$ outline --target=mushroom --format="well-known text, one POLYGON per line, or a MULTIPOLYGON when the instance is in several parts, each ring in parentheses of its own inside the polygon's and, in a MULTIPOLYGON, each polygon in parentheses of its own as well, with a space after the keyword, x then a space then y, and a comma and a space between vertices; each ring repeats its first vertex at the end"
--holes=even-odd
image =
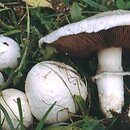
POLYGON ((79 57, 83 57, 87 56, 90 52, 95 51, 97 51, 98 59, 98 64, 97 75, 92 79, 95 79, 97 85, 99 97, 100 106, 102 111, 106 117, 112 117, 111 111, 116 111, 114 112, 120 113, 122 110, 123 105, 124 107, 124 88, 123 75, 129 75, 129 72, 123 72, 122 63, 122 48, 130 48, 130 11, 118 10, 113 10, 115 11, 111 11, 100 13, 96 15, 85 19, 81 21, 64 26, 44 37, 39 40, 39 45, 41 48, 47 44, 55 47, 60 50, 59 51, 73 55, 79 57))
POLYGON ((54 102, 56 102, 55 106, 53 108, 49 113, 49 114, 46 119, 45 123, 49 124, 66 121, 67 119, 71 118, 71 115, 75 114, 78 110, 77 104, 75 100, 74 99, 74 95, 77 95, 82 96, 83 99, 86 100, 87 94, 87 88, 86 84, 82 81, 80 76, 76 70, 69 66, 63 63, 54 61, 44 61, 35 65, 29 72, 26 78, 25 85, 25 90, 27 97, 28 98, 32 114, 39 120, 40 120, 54 102))
MULTIPOLYGON (((6 89, 0 92, 0 103, 5 109, 9 115, 10 118, 14 127, 15 128, 20 129, 20 117, 18 108, 17 99, 18 98, 20 98, 21 102, 22 109, 23 119, 23 124, 27 129, 31 124, 32 126, 33 121, 32 116, 29 105, 27 99, 26 95, 23 92, 16 89, 12 89, 13 88, 9 89, 6 89)), ((10 128, 7 121, 5 116, 3 112, 0 109, 1 117, 1 121, 0 123, 2 123, 2 129, 6 130, 10 130, 10 128)))
POLYGON ((0 69, 1 71, 6 68, 15 68, 18 64, 18 58, 20 58, 20 48, 18 44, 11 38, 1 35, 0 36, 0 69))

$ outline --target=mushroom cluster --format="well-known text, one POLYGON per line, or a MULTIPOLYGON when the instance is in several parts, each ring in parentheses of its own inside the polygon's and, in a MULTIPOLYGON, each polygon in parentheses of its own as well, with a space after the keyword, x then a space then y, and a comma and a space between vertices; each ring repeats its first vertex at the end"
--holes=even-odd
POLYGON ((39 120, 40 120, 47 111, 52 104, 56 102, 55 106, 53 108, 49 113, 47 117, 45 122, 49 124, 52 123, 61 122, 65 121, 78 111, 77 103, 76 102, 74 98, 74 95, 78 95, 83 97, 85 101, 87 97, 87 88, 86 84, 82 81, 80 76, 78 72, 76 70, 69 66, 63 63, 54 61, 44 61, 35 65, 29 72, 26 79, 25 84, 25 90, 30 106, 32 114, 39 120))
MULTIPOLYGON (((20 129, 20 115, 17 102, 17 99, 20 98, 21 102, 22 111, 23 119, 23 125, 27 128, 32 124, 33 120, 32 121, 32 116, 28 102, 25 93, 22 92, 18 90, 14 89, 6 89, 0 92, 0 103, 4 108, 7 112, 11 120, 14 127, 15 128, 20 129)), ((18 58, 20 58, 20 48, 18 44, 11 38, 1 35, 0 36, 0 71, 2 71, 7 68, 11 68, 12 69, 17 67, 19 62, 18 63, 18 58)), ((5 115, 4 114, 4 113, 1 108, 0 112, 0 116, 1 118, 0 122, 2 129, 6 130, 10 130, 11 129, 9 125, 5 115)), ((0 84, 1 86, 4 82, 4 78, 1 72, 0 73, 0 84)))
POLYGON ((105 115, 107 117, 112 117, 111 111, 116 111, 114 112, 120 113, 122 110, 123 105, 124 107, 124 88, 123 75, 126 75, 130 73, 123 72, 122 63, 122 49, 125 48, 130 48, 130 11, 122 10, 113 10, 115 11, 110 11, 101 13, 83 20, 75 23, 72 23, 63 27, 62 27, 39 40, 39 45, 41 48, 46 45, 47 45, 48 42, 48 45, 56 47, 59 51, 70 54, 74 56, 80 57, 84 57, 86 56, 93 51, 97 51, 98 59, 98 64, 97 75, 93 77, 96 81, 97 86, 98 90, 100 106, 102 111, 105 115))

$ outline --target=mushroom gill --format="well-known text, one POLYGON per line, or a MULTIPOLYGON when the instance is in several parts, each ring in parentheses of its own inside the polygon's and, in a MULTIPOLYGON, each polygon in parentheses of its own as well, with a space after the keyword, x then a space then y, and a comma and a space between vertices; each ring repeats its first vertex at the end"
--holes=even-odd
MULTIPOLYGON (((104 48, 117 47, 126 48, 130 48, 130 26, 119 26, 117 27, 111 28, 107 30, 102 30, 98 32, 94 32, 90 33, 85 32, 62 37, 50 44, 47 44, 55 47, 58 49, 58 50, 64 53, 67 53, 76 56, 81 57, 85 56, 91 52, 92 51, 99 50, 104 48)), ((42 46, 45 46, 46 44, 42 44, 42 46)))

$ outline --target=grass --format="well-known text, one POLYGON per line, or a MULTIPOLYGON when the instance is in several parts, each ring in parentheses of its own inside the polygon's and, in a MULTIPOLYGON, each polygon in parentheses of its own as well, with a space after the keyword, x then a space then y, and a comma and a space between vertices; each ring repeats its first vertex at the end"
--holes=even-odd
MULTIPOLYGON (((117 1, 109 0, 67 0, 63 0, 63 4, 64 4, 71 9, 69 11, 64 9, 58 10, 54 6, 54 9, 40 7, 34 8, 36 7, 31 7, 27 5, 23 2, 19 0, 18 1, 14 0, 1 0, 0 5, 0 29, 1 35, 9 36, 16 40, 19 44, 21 48, 21 58, 19 59, 20 65, 15 69, 5 69, 3 73, 5 74, 6 80, 4 84, 0 88, 0 92, 4 89, 12 87, 24 91, 24 84, 26 76, 28 72, 31 68, 33 66, 37 63, 44 60, 55 60, 62 61, 71 65, 75 66, 83 75, 85 77, 95 71, 96 65, 95 56, 94 58, 90 57, 87 66, 91 65, 90 72, 84 72, 84 67, 86 64, 81 59, 81 63, 71 57, 65 55, 61 55, 55 48, 48 47, 44 50, 39 49, 38 45, 38 41, 40 37, 45 35, 57 29, 62 26, 91 16, 100 12, 117 9, 130 9, 130 1, 116 0, 117 1)), ((113 130, 114 123, 116 122, 116 118, 110 119, 104 119, 100 112, 97 98, 96 87, 90 82, 88 82, 91 95, 89 95, 89 100, 87 112, 83 110, 85 105, 83 101, 80 97, 76 97, 76 99, 80 108, 80 116, 83 118, 77 118, 62 124, 58 124, 50 126, 47 126, 44 122, 47 115, 54 105, 54 103, 44 116, 41 121, 34 120, 34 123, 31 129, 40 130, 46 129, 47 130, 61 130, 59 129, 68 130, 113 130)), ((14 130, 12 123, 8 114, 0 103, 0 108, 3 112, 7 120, 10 125, 11 130, 14 130)), ((20 101, 19 102, 19 108, 21 120, 20 121, 21 126, 21 130, 24 130, 21 110, 20 101)), ((128 91, 125 92, 129 95, 128 91)))

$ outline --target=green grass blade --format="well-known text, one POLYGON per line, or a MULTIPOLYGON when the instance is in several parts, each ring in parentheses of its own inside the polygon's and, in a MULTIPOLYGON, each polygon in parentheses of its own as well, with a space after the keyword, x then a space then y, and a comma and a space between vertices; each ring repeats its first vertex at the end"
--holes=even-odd
POLYGON ((20 98, 17 98, 17 103, 19 112, 20 120, 19 124, 20 122, 20 130, 25 130, 23 123, 23 118, 22 107, 20 98))
POLYGON ((1 118, 1 110, 0 113, 0 130, 2 130, 2 126, 3 122, 1 118))
MULTIPOLYGON (((30 31, 30 18, 29 9, 28 5, 26 5, 27 17, 27 42, 28 40, 29 41, 30 31)), ((29 42, 28 42, 28 43, 29 43, 29 42)))
POLYGON ((1 35, 9 36, 15 34, 21 33, 21 30, 17 29, 14 29, 16 30, 12 30, 4 33, 1 35))
POLYGON ((86 102, 83 98, 83 97, 78 95, 74 95, 74 98, 76 102, 77 103, 79 108, 83 115, 86 115, 87 113, 87 111, 86 108, 87 110, 86 106, 86 102))
POLYGON ((50 111, 51 111, 56 103, 57 102, 53 103, 52 105, 47 111, 38 124, 35 130, 41 130, 45 122, 45 120, 50 111))
POLYGON ((9 115, 3 106, 0 104, 0 108, 4 114, 9 126, 11 130, 15 130, 15 129, 9 116, 9 115))
POLYGON ((100 9, 102 11, 108 11, 109 9, 105 6, 98 4, 98 3, 91 0, 83 0, 83 1, 92 7, 94 7, 96 9, 100 9))

